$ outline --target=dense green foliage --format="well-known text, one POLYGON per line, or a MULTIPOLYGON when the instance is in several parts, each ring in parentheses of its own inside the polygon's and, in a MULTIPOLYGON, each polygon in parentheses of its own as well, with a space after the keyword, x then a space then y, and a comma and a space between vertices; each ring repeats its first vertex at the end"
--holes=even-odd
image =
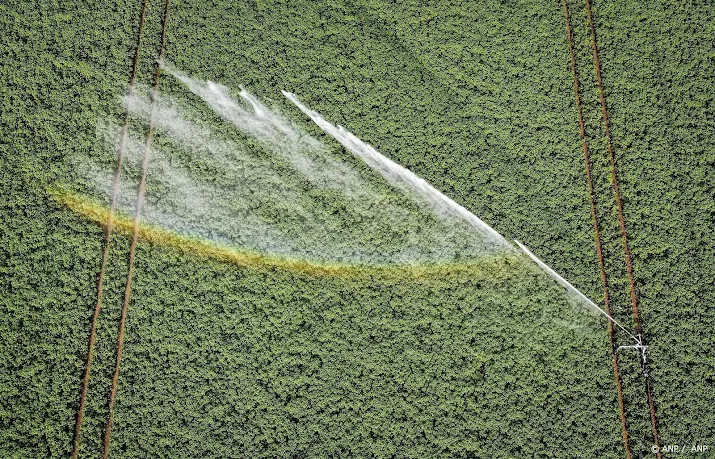
MULTIPOLYGON (((518 263, 485 265, 481 275, 417 279, 311 277, 281 270, 247 269, 195 257, 172 249, 141 244, 137 255, 136 281, 116 408, 112 452, 116 457, 311 457, 315 456, 442 457, 623 457, 606 325, 566 303, 549 280, 518 263)), ((301 113, 280 98, 280 89, 291 90, 333 122, 340 123, 459 202, 510 238, 519 238, 592 298, 601 298, 561 6, 557 1, 404 3, 351 0, 339 2, 174 2, 170 14, 166 56, 181 70, 237 88, 241 83, 264 99, 272 98, 295 120, 301 113)), ((0 79, 0 457, 66 457, 70 451, 103 231, 52 201, 45 187, 73 176, 67 157, 89 155, 111 166, 115 155, 95 138, 96 123, 107 116, 122 120, 120 96, 126 88, 141 4, 137 1, 94 6, 6 2, 0 8, 4 43, 0 79)), ((712 324, 715 203, 713 125, 713 14, 711 9, 678 3, 600 2, 593 4, 644 323, 649 342, 655 396, 663 442, 714 444, 712 324)), ((623 268, 581 1, 570 1, 600 202, 609 263, 619 319, 630 321, 623 268)), ((82 439, 82 457, 97 457, 104 425, 127 252, 126 237, 115 238, 82 439)), ((649 446, 649 426, 637 361, 622 358, 631 431, 638 456, 649 446)), ((138 79, 149 84, 157 51, 162 4, 149 8, 138 79)), ((165 76, 160 89, 178 93, 180 84, 165 76)))

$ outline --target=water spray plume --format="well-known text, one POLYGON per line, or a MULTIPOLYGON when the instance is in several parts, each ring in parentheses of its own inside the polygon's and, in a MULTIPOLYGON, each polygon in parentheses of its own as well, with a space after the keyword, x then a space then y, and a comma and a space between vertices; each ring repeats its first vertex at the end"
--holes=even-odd
MULTIPOLYGON (((341 126, 335 126, 301 102, 297 96, 284 90, 282 94, 369 169, 359 170, 335 154, 331 146, 312 136, 243 87, 235 98, 227 86, 186 76, 164 62, 161 67, 180 81, 214 113, 259 145, 261 152, 241 144, 241 140, 220 133, 199 114, 193 114, 169 94, 153 98, 153 105, 142 94, 151 90, 141 87, 123 100, 128 112, 139 119, 150 120, 165 141, 153 148, 154 168, 149 177, 151 194, 143 211, 142 237, 243 265, 258 266, 281 266, 308 272, 351 272, 353 267, 398 267, 407 271, 432 266, 466 266, 476 261, 516 255, 518 250, 484 221, 403 166, 397 164, 341 126)), ((520 243, 516 242, 521 250, 577 299, 602 314, 640 345, 640 340, 520 243)), ((74 157, 75 169, 98 194, 106 196, 112 175, 96 161, 74 157)), ((81 196, 63 193, 57 198, 80 213, 100 221, 106 213, 81 196)), ((140 139, 130 132, 126 139, 127 167, 136 174, 143 150, 140 139)), ((130 220, 136 190, 120 186, 117 210, 125 216, 118 220, 117 227, 130 220)), ((97 138, 109 149, 120 127, 101 121, 97 127, 97 138)))

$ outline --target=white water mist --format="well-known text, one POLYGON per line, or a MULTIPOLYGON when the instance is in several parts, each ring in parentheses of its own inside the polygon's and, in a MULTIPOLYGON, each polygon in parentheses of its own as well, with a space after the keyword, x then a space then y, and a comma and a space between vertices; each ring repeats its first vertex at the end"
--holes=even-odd
MULTIPOLYGON (((320 262, 338 262, 370 265, 381 264, 413 264, 466 261, 502 252, 505 248, 502 238, 480 220, 407 170, 391 162, 350 134, 337 128, 329 132, 345 145, 362 152, 376 172, 355 166, 353 159, 342 157, 338 145, 309 135, 305 130, 243 88, 234 96, 230 89, 217 83, 195 80, 169 67, 166 71, 183 83, 188 91, 158 95, 153 110, 156 133, 152 148, 142 221, 189 236, 207 239, 223 245, 274 255, 320 262), (197 105, 191 93, 203 103, 197 105)), ((143 147, 144 129, 152 109, 149 100, 150 87, 138 86, 135 95, 122 99, 131 119, 124 170, 122 176, 118 210, 128 215, 133 213, 143 147)), ((113 171, 109 160, 99 161, 92 157, 75 157, 75 169, 95 195, 107 201, 113 171)), ((119 127, 114 123, 103 121, 97 124, 98 147, 107 158, 115 153, 119 127)))

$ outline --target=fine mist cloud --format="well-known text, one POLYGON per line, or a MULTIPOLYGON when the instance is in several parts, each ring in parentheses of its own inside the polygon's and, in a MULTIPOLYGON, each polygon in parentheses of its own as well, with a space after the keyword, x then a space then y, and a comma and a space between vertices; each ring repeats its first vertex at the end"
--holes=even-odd
MULTIPOLYGON (((164 71, 182 83, 188 92, 159 93, 152 107, 148 87, 140 86, 122 101, 131 119, 117 210, 132 216, 141 160, 144 155, 144 135, 151 116, 156 134, 150 153, 148 178, 142 221, 183 234, 246 250, 311 261, 375 265, 466 261, 505 250, 503 239, 483 222, 406 169, 399 166, 341 127, 334 127, 289 93, 284 94, 339 143, 317 138, 242 87, 235 91, 218 83, 196 80, 164 63, 164 71), (358 170, 345 156, 340 144, 373 169, 358 170), (193 93, 205 105, 198 107, 188 99, 193 93), (206 110, 218 117, 205 117, 206 110)), ((108 202, 113 168, 91 156, 73 158, 75 169, 97 198, 108 202)), ((96 131, 99 146, 107 154, 116 151, 120 127, 110 120, 99 120, 96 131)))

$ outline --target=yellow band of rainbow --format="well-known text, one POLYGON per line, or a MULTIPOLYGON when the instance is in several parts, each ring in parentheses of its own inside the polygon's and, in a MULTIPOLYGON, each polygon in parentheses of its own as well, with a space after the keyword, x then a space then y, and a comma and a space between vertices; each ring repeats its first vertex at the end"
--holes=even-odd
MULTIPOLYGON (((268 269, 273 268, 284 269, 317 276, 361 277, 370 276, 390 277, 395 276, 413 278, 455 276, 463 275, 494 278, 507 275, 506 268, 520 262, 520 258, 510 254, 491 254, 474 261, 457 263, 452 262, 438 263, 379 265, 365 265, 338 263, 323 263, 227 247, 208 240, 187 236, 152 224, 142 223, 139 230, 139 238, 154 244, 171 247, 200 256, 245 267, 268 269)), ((56 187, 48 190, 53 199, 78 214, 104 227, 107 223, 110 209, 83 195, 56 187)), ((113 230, 122 233, 131 233, 133 228, 133 219, 117 211, 113 218, 113 230)))

